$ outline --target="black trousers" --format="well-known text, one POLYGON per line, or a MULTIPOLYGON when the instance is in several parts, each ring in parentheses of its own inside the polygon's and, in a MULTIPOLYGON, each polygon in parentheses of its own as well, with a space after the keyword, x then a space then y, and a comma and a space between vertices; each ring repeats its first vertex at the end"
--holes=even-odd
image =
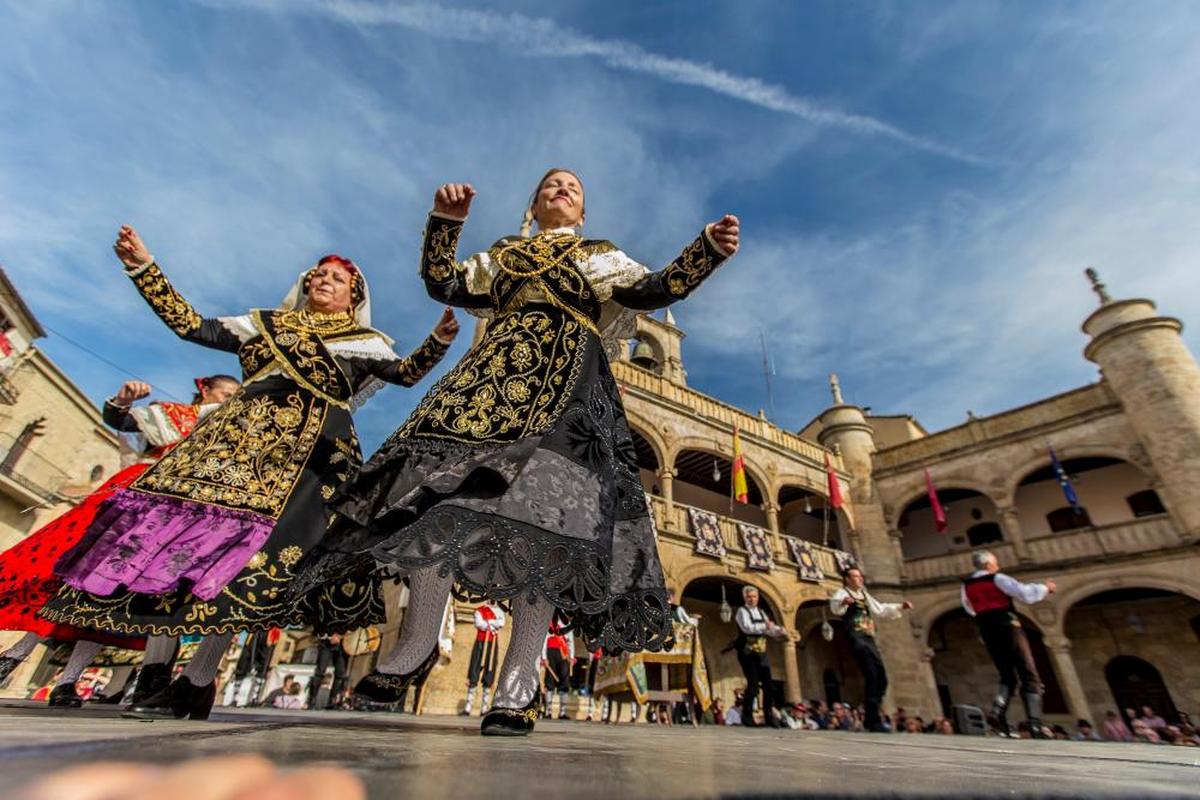
POLYGON ((761 688, 763 698, 764 724, 771 724, 773 706, 773 685, 770 667, 766 653, 738 652, 738 660, 747 681, 747 685, 744 696, 743 716, 743 724, 754 725, 753 712, 756 706, 758 694, 761 688))
POLYGON ((851 632, 848 635, 852 653, 864 678, 865 686, 865 713, 864 724, 867 730, 877 730, 882 726, 881 707, 888 685, 886 669, 874 637, 863 633, 851 632))
POLYGON ((566 693, 571 690, 570 681, 570 669, 571 663, 558 649, 550 648, 547 653, 547 667, 545 681, 547 692, 552 693, 566 693))
POLYGON ((482 684, 485 689, 491 689, 494 683, 498 657, 498 640, 494 639, 483 641, 477 639, 473 644, 467 674, 468 687, 474 687, 479 684, 482 678, 482 684))
POLYGON ((999 673, 1000 684, 1008 690, 1011 695, 1019 684, 1024 694, 1042 694, 1043 688, 1027 636, 1023 628, 1013 625, 1010 621, 1003 620, 995 622, 980 621, 979 625, 980 633, 990 656, 999 673))
POLYGON ((317 660, 313 675, 310 682, 309 703, 310 708, 315 707, 317 695, 327 672, 332 666, 333 672, 333 681, 330 689, 328 702, 331 707, 337 695, 345 688, 348 663, 348 657, 340 645, 334 645, 323 639, 319 640, 317 660))

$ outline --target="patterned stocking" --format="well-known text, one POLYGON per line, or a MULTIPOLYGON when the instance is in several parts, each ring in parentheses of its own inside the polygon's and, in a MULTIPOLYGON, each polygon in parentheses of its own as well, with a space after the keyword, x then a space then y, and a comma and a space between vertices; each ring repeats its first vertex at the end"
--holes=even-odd
POLYGON ((202 687, 212 683, 216 676, 222 659, 234 635, 231 631, 227 633, 207 635, 201 643, 194 656, 182 673, 182 677, 186 677, 194 687, 202 687))
POLYGON ((76 642, 68 662, 55 686, 74 684, 79 679, 83 672, 91 663, 102 648, 101 644, 94 642, 80 640, 76 642))
POLYGON ((413 571, 409 575, 409 604, 404 620, 401 635, 395 647, 376 664, 376 671, 392 675, 404 675, 416 670, 429 656, 437 642, 447 601, 453 584, 453 574, 443 577, 438 574, 438 564, 413 571))
POLYGON ((169 663, 174 655, 177 641, 176 637, 160 635, 152 635, 147 638, 146 648, 143 659, 143 666, 169 663))
POLYGON ((538 690, 539 663, 545 642, 547 630, 555 609, 553 605, 543 598, 538 598, 531 604, 525 595, 513 599, 513 627, 492 707, 499 708, 519 709, 526 706, 538 690))
POLYGON ((36 634, 31 632, 25 634, 19 641, 2 653, 0 653, 0 657, 9 658, 20 661, 24 661, 32 652, 35 647, 41 642, 41 638, 36 634))

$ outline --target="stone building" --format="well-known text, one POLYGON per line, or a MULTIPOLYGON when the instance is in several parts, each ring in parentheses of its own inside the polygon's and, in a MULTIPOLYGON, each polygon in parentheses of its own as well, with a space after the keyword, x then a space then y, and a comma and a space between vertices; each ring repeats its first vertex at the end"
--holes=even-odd
MULTIPOLYGON (((969 552, 980 545, 994 550, 1006 571, 1024 581, 1055 578, 1059 591, 1043 604, 1023 610, 1047 688, 1048 719, 1101 718, 1105 710, 1150 705, 1159 713, 1200 708, 1200 547, 1200 369, 1180 337, 1181 322, 1159 315, 1149 299, 1112 300, 1096 280, 1101 305, 1082 325, 1088 341, 1083 355, 1101 368, 1097 383, 932 434, 909 416, 875 416, 843 400, 835 378, 831 406, 797 434, 687 387, 682 353, 684 334, 671 319, 643 318, 628 357, 615 364, 655 519, 668 583, 690 612, 699 614, 713 693, 728 700, 743 681, 732 653, 721 653, 734 634, 720 612, 722 603, 737 606, 742 584, 756 585, 771 616, 803 637, 797 646, 771 645, 776 690, 788 699, 861 700, 862 683, 840 632, 827 642, 821 635, 826 599, 837 585, 836 550, 848 550, 865 566, 874 594, 887 601, 911 600, 916 608, 902 620, 882 624, 878 635, 892 677, 887 703, 931 719, 958 703, 986 706, 995 688, 995 672, 959 602, 960 579, 970 572, 969 552), (739 428, 750 482, 750 504, 729 503, 733 428, 739 428), (698 553, 692 509, 714 514, 725 554, 698 553), (766 531, 773 562, 770 570, 752 567, 739 522, 766 531), (822 576, 803 581, 787 539, 807 541, 822 576), (935 532, 925 482, 928 469, 949 516, 946 534, 935 532), (1083 513, 1068 506, 1051 465, 1051 445, 1074 484, 1083 513), (828 510, 826 460, 834 467, 847 504, 828 510)), ((431 678, 425 710, 447 712, 459 709, 472 633, 469 608, 461 606, 453 652, 431 678)))
MULTIPOLYGON (((104 425, 98 408, 34 343, 47 334, 6 275, 0 268, 0 549, 8 548, 79 501, 97 484, 120 469, 121 444, 117 436, 104 425)), ((42 660, 37 653, 8 681, 10 689, 23 686, 28 673, 42 660)), ((0 632, 0 647, 6 647, 21 634, 0 632)))

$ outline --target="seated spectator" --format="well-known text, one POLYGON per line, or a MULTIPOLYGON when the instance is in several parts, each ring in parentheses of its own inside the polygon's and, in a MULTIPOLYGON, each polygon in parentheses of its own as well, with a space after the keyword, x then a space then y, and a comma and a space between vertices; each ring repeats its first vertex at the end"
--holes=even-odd
POLYGON ((1142 713, 1139 719, 1144 722, 1149 727, 1156 730, 1165 728, 1168 725, 1162 717, 1158 716, 1150 706, 1146 705, 1142 707, 1142 713))
POLYGON ((938 725, 937 733, 943 735, 954 735, 955 732, 952 721, 948 719, 941 719, 938 725))
POLYGON ((831 730, 848 731, 852 729, 853 721, 848 709, 845 704, 836 701, 833 705, 833 712, 829 727, 831 730))
POLYGON ((1158 733, 1141 718, 1133 720, 1132 731, 1135 741, 1146 743, 1161 744, 1162 740, 1158 733))
POLYGON ((1058 724, 1054 724, 1051 728, 1052 738, 1056 740, 1069 740, 1070 736, 1064 727, 1058 724))
POLYGON ((1102 726, 1102 735, 1104 740, 1118 742, 1131 742, 1134 740, 1133 735, 1129 728, 1122 719, 1115 711, 1110 710, 1105 713, 1105 720, 1102 726))
POLYGON ((735 694, 734 704, 724 713, 724 724, 727 726, 738 725, 742 725, 741 704, 741 697, 735 694))
POLYGON ((903 707, 898 707, 895 713, 891 718, 892 728, 893 731, 905 731, 907 727, 907 715, 903 707))
POLYGON ((268 693, 258 705, 267 706, 275 706, 275 700, 289 691, 290 686, 294 685, 297 679, 292 675, 286 675, 283 679, 282 685, 268 693))
POLYGON ((707 724, 722 725, 726 724, 725 719, 725 713, 723 700, 719 697, 713 699, 709 714, 712 716, 706 715, 705 720, 707 724))
POLYGON ((1077 731, 1070 738, 1075 741, 1102 741, 1101 737, 1094 729, 1090 721, 1080 718, 1077 722, 1077 731))
POLYGON ((300 684, 293 682, 284 693, 276 697, 273 702, 274 707, 284 709, 299 709, 304 708, 300 698, 300 684))
POLYGON ((817 725, 819 730, 825 730, 829 729, 830 717, 828 708, 824 702, 820 701, 814 701, 810 708, 810 716, 817 725))
POLYGON ((923 732, 921 722, 918 717, 910 717, 906 719, 904 731, 905 733, 918 734, 923 732))

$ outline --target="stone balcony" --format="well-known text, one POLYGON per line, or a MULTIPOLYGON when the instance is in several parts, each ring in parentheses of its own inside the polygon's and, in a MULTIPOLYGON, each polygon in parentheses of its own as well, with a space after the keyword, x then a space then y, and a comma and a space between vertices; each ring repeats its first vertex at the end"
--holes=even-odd
MULTIPOLYGON (((1025 541, 1031 559, 1021 566, 1044 568, 1060 568, 1079 563, 1177 548, 1184 543, 1178 530, 1168 514, 1161 514, 1109 525, 1060 532, 1025 541)), ((906 584, 936 583, 951 579, 957 580, 971 572, 970 550, 943 555, 905 560, 904 567, 906 584)), ((998 543, 989 547, 997 556, 1002 567, 1018 567, 1018 561, 1011 543, 998 543)))
MULTIPOLYGON (((694 548, 694 538, 690 529, 688 517, 688 505, 680 503, 668 503, 661 497, 649 496, 650 504, 659 535, 660 551, 664 544, 685 548, 691 553, 694 548)), ((716 514, 726 553, 720 563, 731 570, 747 570, 747 551, 742 545, 737 527, 738 521, 728 516, 716 514)), ((783 576, 799 583, 796 574, 797 566, 784 545, 782 537, 777 532, 767 531, 774 542, 775 570, 770 574, 777 578, 783 576)), ((827 582, 831 580, 840 585, 839 573, 834 549, 810 543, 816 564, 824 574, 827 582)), ((694 558, 718 563, 715 558, 694 553, 694 558)), ((807 586, 818 586, 823 584, 808 583, 807 586)), ((769 573, 757 572, 762 576, 769 573)))

